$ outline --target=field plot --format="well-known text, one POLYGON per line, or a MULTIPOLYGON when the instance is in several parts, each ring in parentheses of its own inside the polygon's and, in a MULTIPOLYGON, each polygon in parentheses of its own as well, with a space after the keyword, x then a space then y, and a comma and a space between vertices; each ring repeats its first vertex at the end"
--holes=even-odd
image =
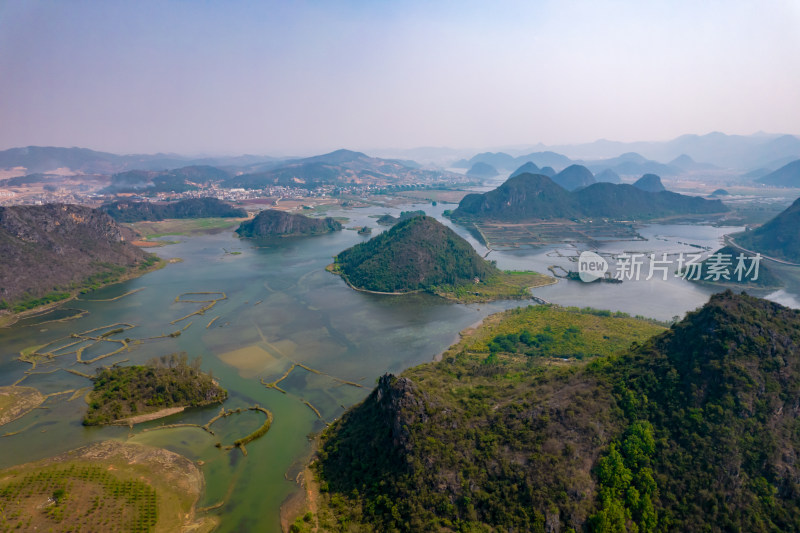
POLYGON ((475 227, 487 244, 493 248, 518 248, 568 242, 579 242, 590 243, 644 240, 633 224, 612 223, 601 221, 591 223, 568 221, 548 221, 543 222, 519 223, 515 224, 495 222, 488 222, 476 223, 475 227))
POLYGON ((195 531, 210 531, 215 526, 211 519, 195 520, 194 506, 203 488, 203 476, 190 460, 166 450, 107 441, 94 444, 54 458, 5 470, 0 475, 0 504, 4 512, 0 516, 0 531, 22 530, 61 531, 178 531, 190 528, 195 531))

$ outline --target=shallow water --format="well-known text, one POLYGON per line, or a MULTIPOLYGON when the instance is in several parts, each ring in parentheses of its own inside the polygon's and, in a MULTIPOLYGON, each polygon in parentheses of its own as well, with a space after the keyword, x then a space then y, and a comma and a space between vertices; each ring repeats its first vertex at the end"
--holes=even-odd
MULTIPOLYGON (((93 293, 91 300, 109 299, 137 289, 144 289, 114 301, 72 301, 64 306, 89 311, 86 316, 63 322, 42 323, 54 317, 43 316, 0 332, 0 386, 22 379, 31 366, 16 359, 21 350, 110 324, 128 323, 136 327, 114 335, 110 339, 140 339, 172 333, 191 323, 180 335, 130 344, 128 350, 91 365, 78 364, 74 353, 40 364, 21 384, 35 387, 46 394, 88 387, 89 380, 57 369, 73 369, 89 373, 101 365, 143 363, 150 358, 181 350, 202 358, 204 370, 211 370, 230 394, 226 409, 261 404, 275 415, 269 434, 247 445, 247 454, 215 448, 216 442, 226 445, 260 427, 264 415, 250 411, 214 423, 215 437, 197 428, 179 428, 142 432, 165 423, 205 423, 219 412, 219 406, 197 409, 138 426, 134 432, 119 427, 85 428, 80 423, 85 407, 82 393, 49 397, 44 407, 0 429, 0 434, 22 431, 16 435, 0 438, 0 468, 47 457, 96 440, 114 438, 162 446, 202 462, 208 489, 199 507, 225 503, 213 512, 223 517, 221 531, 279 531, 279 505, 299 487, 293 478, 310 451, 308 437, 367 395, 380 375, 429 361, 453 342, 459 331, 491 313, 521 304, 515 301, 465 306, 449 303, 428 295, 380 296, 352 291, 339 278, 323 270, 336 253, 367 238, 349 230, 303 239, 286 239, 265 243, 240 240, 231 232, 186 238, 181 243, 158 249, 159 256, 184 259, 146 276, 93 293), (175 302, 178 294, 194 291, 223 291, 228 296, 204 314, 169 324, 206 304, 175 302), (295 363, 302 363, 320 374, 297 367, 279 385, 287 394, 262 386, 280 377, 295 363), (334 378, 360 383, 364 388, 349 386, 334 378), (320 410, 322 421, 305 402, 320 410)), ((534 293, 557 304, 602 307, 666 320, 702 305, 714 290, 671 277, 667 282, 651 280, 613 285, 563 281, 534 293)), ((611 257, 620 251, 678 252, 697 250, 683 243, 717 247, 723 233, 737 230, 691 226, 651 226, 641 230, 648 242, 608 243, 599 251, 611 257)), ((567 246, 489 253, 501 268, 546 270, 555 263, 569 269, 581 246, 567 246)), ((374 207, 327 213, 349 217, 348 228, 369 225, 381 232, 371 216, 399 210, 374 207)), ((441 220, 441 211, 451 206, 414 204, 402 210, 423 209, 441 220)), ((120 347, 114 343, 85 350, 83 360, 120 347)), ((444 220, 483 254, 487 252, 467 231, 444 220)), ((775 298, 797 304, 797 293, 789 289, 775 298)))

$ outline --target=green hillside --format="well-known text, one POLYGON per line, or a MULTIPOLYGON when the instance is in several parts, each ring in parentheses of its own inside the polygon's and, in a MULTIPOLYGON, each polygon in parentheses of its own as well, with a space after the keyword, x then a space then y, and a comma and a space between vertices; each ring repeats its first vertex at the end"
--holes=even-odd
POLYGON ((659 176, 658 175, 649 173, 650 174, 645 174, 635 182, 633 184, 634 187, 649 192, 658 192, 666 190, 659 176))
POLYGON ((496 267, 481 258, 467 242, 451 230, 431 217, 419 216, 400 222, 390 229, 366 242, 358 244, 338 254, 335 259, 335 271, 356 288, 379 292, 408 292, 420 290, 434 290, 441 286, 455 286, 474 283, 475 278, 485 280, 501 273, 496 267))
POLYGON ((582 187, 588 186, 596 182, 592 172, 587 168, 581 165, 574 164, 566 168, 554 176, 552 180, 557 184, 569 191, 573 191, 582 187))
POLYGON ((488 220, 518 222, 534 220, 603 218, 617 220, 646 220, 675 215, 724 213, 729 209, 720 201, 682 195, 668 191, 648 192, 627 184, 595 183, 569 193, 545 175, 523 174, 510 179, 494 190, 481 194, 470 194, 464 197, 450 217, 461 222, 488 220))
POLYGON ((721 287, 726 287, 744 289, 776 289, 783 286, 783 282, 773 274, 766 261, 759 260, 756 272, 753 254, 741 252, 734 248, 726 246, 713 253, 696 267, 685 267, 682 274, 690 281, 711 284, 721 287), (739 266, 739 255, 744 256, 740 271, 739 266))
POLYGON ((399 377, 385 375, 371 395, 330 427, 323 436, 315 467, 321 493, 317 517, 322 531, 601 531, 749 531, 795 531, 800 529, 800 463, 794 459, 800 444, 797 399, 800 395, 800 313, 765 300, 727 292, 713 296, 706 305, 666 331, 633 319, 586 312, 553 309, 509 311, 445 353, 442 361, 409 369, 399 377), (584 361, 563 361, 555 354, 528 353, 517 349, 525 338, 546 335, 558 350, 570 351, 577 345, 596 347, 584 361), (509 349, 492 350, 492 344, 517 334, 509 349), (608 343, 592 341, 598 336, 616 340, 608 343), (636 341, 629 349, 614 353, 629 341, 636 341))
POLYGON ((427 214, 421 210, 417 210, 415 211, 402 211, 399 216, 400 217, 395 217, 389 214, 385 214, 377 219, 377 223, 381 225, 392 226, 396 224, 401 221, 418 216, 424 216, 427 214))
POLYGON ((302 215, 275 210, 264 210, 251 220, 242 222, 236 231, 241 237, 260 238, 313 235, 323 234, 341 230, 342 224, 330 217, 322 218, 312 218, 302 215))
POLYGON ((100 209, 119 222, 158 221, 168 219, 226 217, 247 217, 247 212, 243 209, 234 207, 227 203, 215 198, 198 198, 196 199, 186 199, 175 202, 165 203, 158 203, 134 201, 120 201, 104 204, 100 209))
POLYGON ((784 187, 800 187, 800 159, 789 163, 778 169, 758 179, 757 182, 768 185, 784 187))
POLYGON ((800 198, 776 217, 757 229, 734 236, 735 243, 747 249, 790 262, 800 263, 800 198))

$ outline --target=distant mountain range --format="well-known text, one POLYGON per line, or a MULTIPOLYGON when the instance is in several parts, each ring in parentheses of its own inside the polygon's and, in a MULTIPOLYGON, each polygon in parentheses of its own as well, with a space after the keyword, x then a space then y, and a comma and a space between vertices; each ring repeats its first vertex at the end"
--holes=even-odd
MULTIPOLYGON (((669 166, 686 169, 683 162, 674 160, 684 155, 701 165, 710 164, 723 168, 747 171, 763 167, 773 170, 793 160, 800 159, 800 138, 793 135, 767 134, 763 133, 751 135, 727 135, 718 131, 704 135, 684 135, 668 141, 622 142, 602 140, 584 144, 547 146, 537 145, 538 149, 546 149, 565 154, 577 161, 590 161, 611 157, 628 152, 635 152, 650 160, 669 162, 669 166)), ((666 174, 652 169, 650 172, 666 174)))
POLYGON ((110 185, 101 191, 108 194, 135 193, 150 195, 162 192, 187 192, 213 183, 230 188, 263 188, 272 185, 312 188, 322 185, 390 185, 398 183, 427 183, 465 181, 462 175, 434 169, 424 169, 416 162, 409 160, 375 158, 362 153, 348 150, 339 150, 326 154, 304 158, 279 159, 266 157, 247 156, 197 160, 160 154, 143 156, 122 156, 78 148, 27 147, 0 151, 0 169, 19 169, 27 175, 0 181, 0 186, 19 186, 24 184, 45 182, 49 179, 44 173, 58 169, 80 174, 99 174, 112 176, 110 185))
POLYGON ((448 179, 463 179, 458 175, 443 171, 420 169, 417 165, 394 160, 374 158, 362 153, 348 150, 338 150, 331 153, 308 158, 285 161, 276 164, 271 168, 255 172, 242 174, 231 177, 222 182, 224 187, 260 188, 277 185, 300 187, 314 187, 327 184, 342 185, 358 184, 387 185, 401 180, 432 183, 448 179))
POLYGON ((572 162, 568 157, 554 152, 546 151, 542 152, 537 152, 515 157, 503 152, 493 153, 489 152, 478 154, 467 160, 463 159, 455 162, 451 165, 455 168, 470 168, 477 163, 486 163, 498 169, 512 170, 528 162, 532 162, 538 166, 549 166, 562 169, 568 166, 572 162))
POLYGON ((523 174, 508 180, 496 189, 482 194, 470 194, 464 197, 451 216, 454 221, 465 221, 492 220, 514 222, 531 220, 605 218, 619 220, 642 220, 688 214, 707 214, 727 212, 728 208, 720 201, 682 195, 668 191, 648 192, 628 184, 595 183, 570 193, 545 175, 523 174))
POLYGON ((560 170, 574 163, 583 165, 596 173, 609 167, 621 175, 637 175, 653 173, 665 176, 678 175, 687 172, 718 171, 722 169, 733 169, 745 171, 761 168, 774 170, 800 157, 800 138, 792 135, 779 135, 759 134, 747 136, 722 134, 717 132, 704 135, 685 135, 669 141, 659 142, 620 142, 599 140, 592 143, 571 145, 537 145, 538 150, 517 156, 504 152, 484 152, 467 159, 456 160, 451 166, 458 168, 468 168, 476 162, 485 162, 499 169, 512 170, 530 160, 540 166, 548 165, 560 170))
POLYGON ((769 185, 785 187, 800 187, 800 158, 758 179, 757 182, 769 185))
POLYGON ((621 179, 619 175, 613 169, 608 168, 597 173, 594 177, 597 182, 603 182, 614 183, 616 184, 621 183, 621 179))
MULTIPOLYGON (((620 175, 641 175, 647 173, 671 176, 689 172, 715 172, 721 169, 734 169, 744 173, 765 168, 765 174, 800 158, 800 138, 793 135, 758 134, 746 136, 715 132, 705 135, 684 135, 668 141, 656 142, 620 142, 601 140, 584 144, 547 146, 540 144, 525 151, 518 149, 496 152, 485 152, 455 161, 468 151, 431 147, 403 150, 384 150, 380 153, 391 157, 383 159, 408 168, 419 168, 417 161, 433 166, 468 169, 478 162, 486 163, 502 171, 510 172, 529 161, 540 167, 548 166, 561 170, 572 164, 581 164, 596 173, 610 168, 620 175)), ((248 155, 225 157, 188 157, 175 154, 144 154, 120 155, 80 148, 28 146, 0 151, 0 169, 23 168, 25 174, 45 173, 66 168, 78 173, 107 175, 132 170, 162 171, 190 166, 214 166, 235 174, 251 174, 270 171, 282 166, 313 163, 314 158, 297 158, 248 155)), ((316 162, 329 164, 329 153, 316 162)))
MULTIPOLYGON (((505 153, 485 153, 479 154, 468 160, 460 160, 452 165, 456 168, 470 168, 477 164, 483 164, 490 165, 496 168, 508 170, 518 168, 513 174, 518 174, 520 166, 530 163, 535 167, 548 166, 563 170, 572 165, 579 165, 587 168, 593 172, 601 172, 609 170, 618 175, 625 175, 629 176, 656 173, 666 176, 674 176, 683 173, 684 169, 676 166, 664 164, 649 160, 639 154, 631 152, 613 158, 598 160, 573 160, 563 155, 548 151, 533 153, 517 157, 513 157, 505 153)), ((699 168, 716 168, 712 166, 690 165, 685 158, 680 161, 688 167, 684 170, 699 168)))
POLYGON ((495 167, 487 163, 481 162, 476 162, 466 173, 467 177, 486 178, 490 178, 499 175, 499 173, 495 167))
POLYGON ((591 171, 584 166, 575 164, 571 165, 552 177, 553 182, 565 189, 571 191, 594 184, 596 181, 591 171))
POLYGON ((659 176, 654 174, 646 174, 632 184, 633 186, 647 192, 658 192, 666 190, 659 176))
POLYGON ((197 189, 202 185, 206 185, 213 182, 219 182, 231 176, 228 172, 215 167, 204 166, 191 166, 165 171, 132 170, 112 175, 110 184, 100 192, 112 194, 121 193, 140 193, 151 194, 163 192, 184 192, 197 189))
POLYGON ((773 219, 756 229, 745 233, 734 235, 735 243, 747 249, 764 254, 768 256, 800 264, 800 197, 792 205, 773 219))
POLYGON ((247 155, 228 157, 202 158, 193 158, 172 154, 130 155, 120 155, 81 148, 71 148, 30 146, 21 148, 12 148, 0 152, 0 169, 9 169, 23 166, 28 173, 42 173, 61 168, 67 168, 77 173, 94 174, 111 174, 128 170, 156 170, 160 171, 182 167, 203 165, 214 166, 247 166, 276 160, 272 157, 247 155))

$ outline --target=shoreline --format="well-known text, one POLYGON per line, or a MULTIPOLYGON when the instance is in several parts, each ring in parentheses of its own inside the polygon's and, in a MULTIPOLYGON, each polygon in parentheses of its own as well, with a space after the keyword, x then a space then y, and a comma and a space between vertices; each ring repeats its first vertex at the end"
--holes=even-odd
POLYGON ((153 412, 117 420, 114 421, 107 425, 125 426, 126 425, 132 427, 133 425, 166 417, 182 412, 187 408, 184 407, 170 407, 153 412))
MULTIPOLYGON (((335 263, 333 263, 325 267, 325 270, 333 274, 338 276, 345 281, 346 284, 355 291, 371 294, 384 295, 393 295, 395 296, 428 292, 422 289, 404 292, 382 292, 359 288, 351 284, 347 278, 342 274, 334 269, 335 263)), ((434 292, 429 294, 435 294, 434 292)))
MULTIPOLYGON (((441 362, 444 354, 459 343, 466 337, 482 326, 487 319, 497 313, 492 313, 470 325, 458 332, 450 345, 439 353, 435 354, 432 360, 434 362, 441 362)), ((504 312, 503 311, 499 311, 498 313, 504 312)))
POLYGON ((142 271, 138 271, 135 267, 115 281, 101 285, 98 289, 91 290, 81 294, 81 289, 75 289, 68 298, 16 313, 12 311, 5 313, 0 312, 0 328, 10 328, 22 319, 29 318, 44 314, 57 308, 64 304, 74 300, 79 300, 79 296, 86 294, 121 283, 135 279, 157 270, 161 269, 171 262, 162 258, 158 257, 158 261, 148 268, 142 271))
POLYGON ((412 294, 426 293, 443 299, 451 302, 463 304, 475 304, 506 300, 513 301, 536 300, 531 290, 534 289, 555 284, 560 281, 555 277, 533 272, 532 273, 547 278, 548 282, 523 288, 528 294, 512 295, 499 295, 495 297, 488 296, 480 299, 463 300, 452 296, 445 292, 438 292, 424 289, 420 289, 404 292, 386 292, 374 291, 357 287, 353 285, 344 275, 335 269, 335 262, 325 266, 325 270, 340 277, 352 289, 359 292, 378 295, 397 296, 412 294))

